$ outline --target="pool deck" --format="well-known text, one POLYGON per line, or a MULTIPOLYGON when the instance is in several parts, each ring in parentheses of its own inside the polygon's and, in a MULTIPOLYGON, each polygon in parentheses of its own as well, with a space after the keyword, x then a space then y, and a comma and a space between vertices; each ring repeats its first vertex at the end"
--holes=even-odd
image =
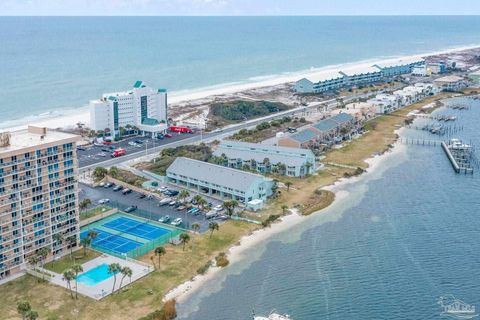
MULTIPOLYGON (((131 279, 131 283, 145 276, 154 271, 154 267, 150 265, 130 259, 126 260, 105 254, 85 263, 82 266, 84 270, 83 273, 103 264, 119 263, 122 267, 127 266, 131 268, 133 272, 131 279)), ((92 286, 89 286, 82 283, 78 283, 78 293, 84 296, 99 300, 111 294, 114 280, 113 276, 92 286)), ((55 276, 50 279, 50 282, 65 288, 68 290, 67 282, 63 280, 63 275, 59 274, 55 274, 55 276)), ((117 279, 114 292, 120 289, 119 287, 122 276, 119 272, 116 277, 117 279)), ((127 276, 122 283, 122 288, 126 287, 130 284, 130 280, 127 276)), ((71 281, 72 291, 75 292, 75 281, 71 281)))

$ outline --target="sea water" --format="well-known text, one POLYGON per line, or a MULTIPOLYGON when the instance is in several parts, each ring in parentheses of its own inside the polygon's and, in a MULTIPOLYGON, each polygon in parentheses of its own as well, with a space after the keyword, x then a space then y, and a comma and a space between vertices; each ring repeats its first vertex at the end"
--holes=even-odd
POLYGON ((421 17, 0 17, 0 128, 24 124, 39 118, 46 119, 84 110, 89 100, 98 98, 102 93, 130 89, 136 80, 142 80, 153 87, 166 88, 173 94, 234 83, 254 82, 278 75, 327 66, 387 57, 396 57, 480 43, 480 19, 476 17, 421 17))
MULTIPOLYGON (((362 176, 356 181, 341 188, 337 196, 340 200, 330 207, 251 250, 247 257, 223 270, 179 306, 180 319, 203 320, 249 319, 253 310, 264 314, 275 308, 296 320, 393 319, 439 319, 442 309, 438 303, 439 297, 449 295, 480 308, 480 183, 478 167, 473 175, 456 174, 439 144, 435 147, 402 145, 390 155, 372 172, 362 176)), ((461 111, 438 109, 435 114, 457 115, 459 120, 448 125, 464 128, 453 136, 475 145, 480 145, 480 100, 466 100, 472 109, 461 111)), ((425 132, 406 129, 401 135, 409 138, 446 139, 425 132)))

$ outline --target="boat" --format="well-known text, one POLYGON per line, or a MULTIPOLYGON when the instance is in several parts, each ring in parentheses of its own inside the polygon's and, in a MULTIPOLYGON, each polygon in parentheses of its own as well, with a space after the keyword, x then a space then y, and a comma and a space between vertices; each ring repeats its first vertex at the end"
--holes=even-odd
POLYGON ((271 311, 269 315, 265 317, 266 316, 256 316, 254 312, 253 313, 253 320, 294 320, 288 315, 283 315, 278 313, 274 310, 272 311, 271 311))
POLYGON ((467 150, 471 149, 471 146, 467 144, 464 144, 461 140, 457 139, 451 139, 449 142, 448 147, 453 150, 467 150))

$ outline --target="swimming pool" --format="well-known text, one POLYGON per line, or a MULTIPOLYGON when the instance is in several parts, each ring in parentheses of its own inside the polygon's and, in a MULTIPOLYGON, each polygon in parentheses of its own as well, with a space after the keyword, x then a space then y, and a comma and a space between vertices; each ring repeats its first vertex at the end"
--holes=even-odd
POLYGON ((88 286, 93 286, 113 276, 113 274, 108 272, 108 265, 106 264, 101 264, 94 268, 89 270, 88 271, 81 274, 77 277, 77 281, 84 284, 88 286))

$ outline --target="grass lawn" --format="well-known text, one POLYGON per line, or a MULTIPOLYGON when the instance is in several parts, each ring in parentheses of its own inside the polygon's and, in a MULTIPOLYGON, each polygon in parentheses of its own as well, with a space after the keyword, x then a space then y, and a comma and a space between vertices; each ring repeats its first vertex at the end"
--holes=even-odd
POLYGON ((74 252, 71 258, 69 254, 57 260, 45 264, 45 268, 51 271, 58 273, 62 273, 69 268, 74 264, 82 264, 91 260, 101 255, 102 253, 92 250, 88 249, 85 251, 86 255, 84 255, 83 249, 74 252))
POLYGON ((101 205, 91 209, 84 211, 80 213, 80 220, 82 220, 90 218, 112 209, 111 207, 105 205, 101 205))
MULTIPOLYGON (((25 276, 10 282, 0 288, 0 295, 2 299, 0 306, 0 319, 20 319, 16 311, 16 305, 18 300, 28 300, 31 304, 33 309, 40 313, 39 319, 96 319, 135 320, 161 307, 164 294, 177 285, 191 278, 198 270, 219 253, 225 251, 237 242, 244 235, 249 233, 259 226, 235 221, 228 221, 221 225, 219 231, 214 232, 211 239, 209 233, 198 236, 193 236, 183 252, 181 246, 165 245, 167 254, 161 257, 161 269, 132 284, 127 291, 106 298, 100 301, 96 301, 80 296, 78 300, 71 300, 68 290, 38 280, 31 276, 25 276)), ((56 271, 69 266, 68 261, 64 261, 54 266, 56 271)), ((151 253, 141 258, 144 262, 152 263, 150 259, 151 253)), ((81 256, 83 252, 79 251, 75 255, 81 256)), ((153 260, 158 265, 157 257, 153 260)))

